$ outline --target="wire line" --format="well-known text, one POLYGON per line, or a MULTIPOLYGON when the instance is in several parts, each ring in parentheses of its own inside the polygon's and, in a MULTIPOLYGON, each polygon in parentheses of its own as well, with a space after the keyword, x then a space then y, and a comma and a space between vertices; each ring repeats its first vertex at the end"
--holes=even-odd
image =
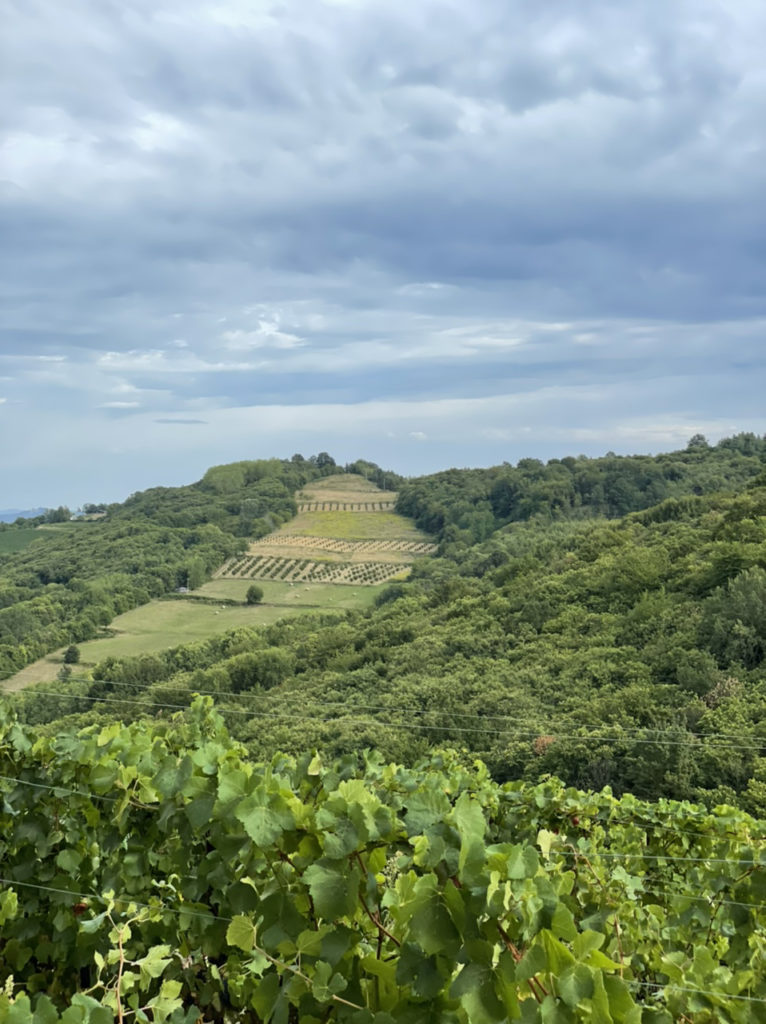
MULTIPOLYGON (((313 702, 325 707, 339 707, 353 710, 378 711, 388 713, 413 714, 422 715, 427 714, 448 715, 453 718, 483 721, 504 720, 514 722, 518 720, 518 716, 499 714, 481 714, 431 708, 399 707, 388 704, 363 704, 355 703, 351 707, 347 701, 326 701, 315 698, 308 698, 309 702, 313 702)), ((198 689, 189 684, 177 683, 170 681, 158 681, 148 685, 165 687, 204 696, 264 700, 293 700, 305 703, 307 698, 303 694, 290 692, 277 694, 271 692, 259 693, 252 691, 210 691, 198 689)), ((663 735, 678 735, 678 729, 659 729, 652 726, 636 727, 631 728, 619 726, 620 732, 628 735, 633 733, 648 732, 663 735)), ((121 687, 130 687, 142 685, 128 681, 83 679, 70 681, 86 683, 91 686, 98 684, 121 687)), ((690 732, 689 736, 696 738, 708 738, 715 739, 733 737, 741 738, 739 733, 698 733, 690 732)), ((754 744, 747 749, 766 749, 766 744, 754 744)), ((530 731, 529 735, 539 736, 539 731, 534 732, 530 731)))
MULTIPOLYGON (((665 984, 645 982, 631 979, 623 979, 627 985, 658 990, 665 994, 668 989, 703 995, 752 1003, 766 1003, 766 998, 739 995, 678 985, 672 981, 665 984)), ((170 907, 162 903, 154 905, 128 898, 113 897, 112 903, 145 909, 163 911, 181 916, 185 915, 218 922, 231 923, 233 919, 225 916, 191 910, 180 907, 170 907)), ((104 895, 63 889, 29 882, 12 880, 0 876, 0 883, 12 887, 20 886, 81 899, 94 899, 103 902, 110 902, 104 895)))
MULTIPOLYGON (((485 729, 477 729, 438 724, 382 722, 375 718, 361 724, 369 726, 429 731, 440 730, 453 734, 471 734, 485 736, 501 736, 522 739, 540 737, 540 731, 529 731, 485 729)), ((191 705, 141 700, 134 697, 119 697, 97 696, 56 691, 36 690, 37 695, 95 702, 126 704, 172 710, 188 711, 191 705)), ((694 746, 693 738, 688 740, 671 740, 636 738, 629 736, 605 736, 591 734, 558 734, 553 740, 591 741, 677 747, 694 746)), ((319 724, 334 722, 343 717, 350 717, 360 720, 360 715, 340 716, 336 719, 321 718, 311 714, 299 714, 287 712, 269 712, 228 708, 215 705, 216 709, 223 714, 232 714, 250 718, 273 718, 315 722, 319 724)), ((709 744, 710 749, 753 752, 762 748, 753 745, 709 744)))

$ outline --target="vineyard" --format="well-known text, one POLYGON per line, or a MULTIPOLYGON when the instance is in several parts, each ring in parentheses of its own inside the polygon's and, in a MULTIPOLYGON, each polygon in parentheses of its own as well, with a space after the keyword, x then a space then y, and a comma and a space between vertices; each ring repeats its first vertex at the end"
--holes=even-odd
POLYGON ((216 578, 270 580, 288 582, 315 582, 360 585, 372 585, 407 576, 410 567, 399 563, 373 562, 324 562, 311 559, 286 558, 268 555, 246 555, 233 558, 217 571, 216 578))
POLYGON ((394 552, 420 556, 433 555, 437 549, 437 545, 426 542, 399 540, 384 540, 352 541, 334 538, 284 535, 276 533, 250 545, 250 553, 257 553, 262 550, 267 550, 275 546, 301 547, 345 554, 372 553, 385 553, 394 552))
POLYGON ((393 511, 395 506, 395 500, 388 499, 383 501, 369 502, 349 502, 327 501, 302 502, 298 504, 298 512, 336 511, 372 512, 381 511, 393 511))
POLYGON ((722 1024, 766 1021, 766 849, 763 824, 729 807, 710 813, 697 806, 665 800, 657 804, 564 788, 560 782, 495 784, 480 764, 465 768, 457 754, 437 754, 410 770, 369 756, 325 765, 316 754, 253 765, 244 747, 231 741, 208 698, 197 698, 190 709, 169 719, 96 727, 36 739, 0 708, 0 1024, 149 1022, 239 1024, 504 1024, 509 1021, 722 1024))

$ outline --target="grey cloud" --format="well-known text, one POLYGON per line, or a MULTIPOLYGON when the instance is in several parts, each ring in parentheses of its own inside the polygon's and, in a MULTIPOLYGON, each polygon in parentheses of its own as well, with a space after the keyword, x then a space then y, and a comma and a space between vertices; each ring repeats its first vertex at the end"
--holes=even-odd
MULTIPOLYGON (((490 397, 517 384, 526 389, 599 380, 602 404, 623 377, 672 382, 643 394, 651 409, 679 413, 682 373, 699 383, 698 418, 726 422, 722 401, 752 409, 753 370, 761 370, 766 299, 762 42, 766 34, 766 9, 751 0, 727 7, 717 0, 681 0, 661 12, 648 0, 538 3, 379 0, 340 4, 292 0, 270 7, 237 0, 191 5, 180 0, 76 0, 62 8, 39 0, 11 0, 2 171, 0 219, 6 242, 0 276, 3 355, 65 357, 66 361, 19 368, 18 409, 44 404, 64 418, 74 397, 96 417, 144 416, 175 422, 243 406, 490 397), (728 381, 725 395, 714 396, 709 381, 728 381)), ((430 435, 418 450, 440 451, 429 430, 412 423, 410 432, 430 435)))

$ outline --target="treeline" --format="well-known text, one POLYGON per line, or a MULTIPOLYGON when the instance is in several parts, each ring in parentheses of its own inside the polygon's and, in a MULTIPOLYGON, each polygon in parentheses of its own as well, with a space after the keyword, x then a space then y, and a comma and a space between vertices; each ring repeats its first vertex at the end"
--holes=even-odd
POLYGON ((515 467, 508 463, 487 469, 454 469, 406 482, 401 488, 396 511, 413 518, 420 528, 450 542, 474 543, 487 539, 498 527, 539 517, 551 519, 597 516, 613 518, 649 507, 671 497, 708 494, 741 486, 766 467, 766 439, 751 433, 743 433, 710 446, 702 435, 693 436, 685 450, 654 456, 617 456, 611 453, 602 458, 570 457, 543 462, 525 457, 515 467))
POLYGON ((674 499, 620 519, 510 525, 479 546, 447 545, 445 557, 419 562, 412 582, 390 586, 373 612, 286 620, 260 631, 240 630, 223 638, 144 658, 106 661, 68 698, 22 697, 20 706, 26 719, 45 723, 68 713, 84 714, 108 696, 107 712, 128 719, 188 702, 193 692, 214 693, 233 731, 262 755, 317 747, 337 756, 371 745, 386 757, 411 762, 436 745, 452 744, 483 758, 497 780, 520 778, 535 781, 551 773, 585 789, 611 785, 618 792, 739 804, 753 814, 766 815, 766 475, 735 493, 674 499))
POLYGON ((100 506, 107 514, 103 520, 73 524, 65 523, 40 532, 41 540, 26 549, 0 557, 0 678, 8 676, 57 647, 94 638, 116 615, 181 586, 196 588, 225 560, 244 548, 247 537, 264 535, 295 514, 294 491, 310 481, 337 470, 331 456, 247 461, 211 468, 198 483, 183 487, 152 489, 132 495, 125 503, 100 506))

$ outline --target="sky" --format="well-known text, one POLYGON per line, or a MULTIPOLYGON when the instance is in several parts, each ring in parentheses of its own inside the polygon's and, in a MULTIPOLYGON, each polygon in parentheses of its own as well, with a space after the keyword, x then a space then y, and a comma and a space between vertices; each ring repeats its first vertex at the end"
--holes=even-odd
POLYGON ((4 32, 0 159, 0 508, 118 500, 146 486, 192 483, 213 463, 328 451, 341 463, 362 457, 411 476, 444 468, 583 454, 654 452, 680 448, 698 431, 713 441, 741 430, 766 433, 766 5, 759 1, 613 0, 287 0, 2 0, 4 32))

